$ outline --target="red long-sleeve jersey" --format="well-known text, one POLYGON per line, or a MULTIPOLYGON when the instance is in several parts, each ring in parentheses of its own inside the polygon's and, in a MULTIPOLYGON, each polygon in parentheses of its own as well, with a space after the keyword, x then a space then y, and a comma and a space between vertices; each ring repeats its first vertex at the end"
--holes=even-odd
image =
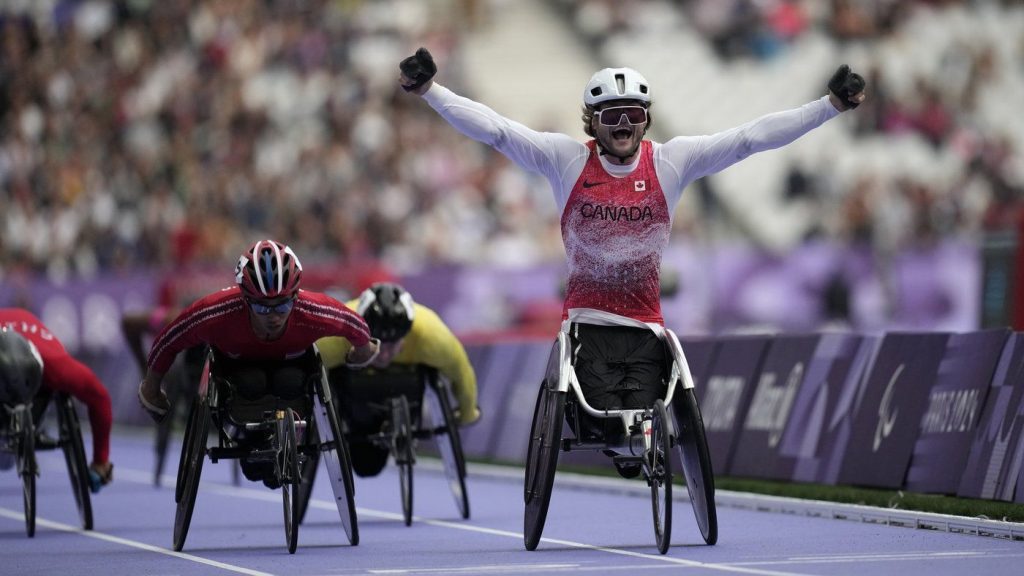
POLYGON ((147 363, 151 370, 162 373, 167 372, 177 354, 183 350, 205 342, 231 358, 271 359, 286 359, 300 356, 319 338, 327 336, 342 336, 358 347, 366 345, 370 338, 369 330, 363 318, 336 299, 321 293, 300 290, 282 336, 272 341, 259 340, 251 328, 246 302, 238 287, 231 287, 211 294, 196 301, 183 311, 161 331, 153 343, 147 363))

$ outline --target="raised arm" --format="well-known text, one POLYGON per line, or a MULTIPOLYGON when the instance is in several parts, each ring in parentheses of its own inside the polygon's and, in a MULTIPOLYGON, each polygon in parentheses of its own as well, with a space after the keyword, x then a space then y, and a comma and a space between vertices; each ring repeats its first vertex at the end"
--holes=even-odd
POLYGON ((586 153, 586 146, 567 135, 535 131, 520 123, 508 119, 484 105, 457 94, 433 81, 437 68, 429 52, 421 47, 414 55, 402 61, 399 82, 405 90, 420 96, 459 132, 477 141, 493 147, 525 170, 542 174, 548 177, 549 181, 560 181, 562 174, 571 161, 586 153))
POLYGON ((710 135, 690 137, 678 137, 666 142, 661 151, 664 159, 675 168, 680 179, 680 189, 698 178, 718 172, 756 153, 783 147, 846 110, 857 107, 865 98, 864 80, 857 74, 851 72, 848 66, 842 65, 829 82, 829 94, 798 108, 766 115, 731 129, 710 135))

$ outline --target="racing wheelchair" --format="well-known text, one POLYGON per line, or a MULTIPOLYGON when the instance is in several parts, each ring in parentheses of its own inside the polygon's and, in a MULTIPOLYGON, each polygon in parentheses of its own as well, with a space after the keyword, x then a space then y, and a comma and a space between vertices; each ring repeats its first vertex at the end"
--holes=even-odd
POLYGON ((694 385, 680 344, 674 333, 666 328, 661 336, 672 362, 666 396, 647 409, 595 409, 585 400, 572 363, 570 341, 566 323, 553 346, 536 402, 528 445, 524 489, 524 541, 527 551, 536 549, 542 534, 550 501, 559 451, 597 450, 613 453, 616 463, 639 464, 642 476, 650 487, 655 538, 659 553, 666 554, 670 544, 672 520, 672 447, 678 447, 693 511, 703 538, 708 545, 717 543, 717 516, 714 499, 714 479, 702 419, 693 389, 694 385), (581 411, 593 418, 620 420, 624 434, 607 434, 604 439, 584 440, 580 424, 581 411), (576 437, 562 438, 563 424, 568 419, 575 423, 576 437))
POLYGON ((36 457, 36 450, 59 448, 63 450, 83 528, 91 531, 93 522, 89 489, 89 475, 79 422, 70 396, 64 393, 56 394, 56 407, 60 439, 48 446, 37 443, 36 422, 41 421, 54 394, 49 390, 41 387, 42 377, 42 363, 33 345, 17 333, 4 327, 0 331, 0 463, 14 464, 22 485, 25 524, 28 537, 34 537, 36 522, 36 478, 39 473, 36 457))
POLYGON ((340 517, 350 545, 357 545, 359 539, 351 466, 342 426, 318 351, 314 345, 302 357, 273 364, 274 368, 295 367, 302 371, 307 393, 289 401, 270 394, 250 400, 237 393, 234 377, 226 367, 232 362, 213 349, 208 352, 198 390, 190 411, 179 463, 175 494, 177 506, 173 536, 174 550, 179 551, 183 548, 194 509, 203 463, 207 455, 214 464, 221 459, 238 459, 242 462, 269 471, 268 475, 262 478, 269 487, 280 487, 282 494, 286 543, 290 554, 297 548, 298 529, 308 501, 317 462, 324 457, 340 517), (218 440, 216 446, 207 446, 210 424, 213 424, 218 440))
POLYGON ((338 409, 346 426, 346 441, 355 455, 356 447, 364 448, 370 459, 381 457, 380 467, 389 455, 398 469, 404 524, 410 527, 413 515, 413 471, 418 441, 431 439, 441 460, 460 518, 469 519, 470 511, 466 480, 466 467, 457 420, 452 407, 450 384, 436 369, 423 365, 392 365, 385 369, 371 368, 355 371, 342 367, 332 370, 329 375, 338 409))

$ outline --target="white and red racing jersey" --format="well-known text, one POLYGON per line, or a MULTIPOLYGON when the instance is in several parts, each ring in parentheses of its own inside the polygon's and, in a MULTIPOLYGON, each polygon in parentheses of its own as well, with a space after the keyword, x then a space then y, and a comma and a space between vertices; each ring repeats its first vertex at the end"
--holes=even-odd
POLYGON ((672 217, 684 188, 698 178, 716 173, 755 153, 782 147, 839 114, 826 96, 794 109, 766 115, 747 123, 712 135, 675 137, 664 143, 643 140, 641 154, 629 165, 614 165, 598 152, 593 140, 584 144, 565 134, 538 132, 502 116, 486 106, 456 94, 435 82, 423 96, 427 103, 461 133, 498 150, 522 168, 547 177, 561 213, 563 241, 569 258, 569 275, 563 316, 594 324, 660 327, 663 323, 660 307, 660 261, 668 240, 672 217))

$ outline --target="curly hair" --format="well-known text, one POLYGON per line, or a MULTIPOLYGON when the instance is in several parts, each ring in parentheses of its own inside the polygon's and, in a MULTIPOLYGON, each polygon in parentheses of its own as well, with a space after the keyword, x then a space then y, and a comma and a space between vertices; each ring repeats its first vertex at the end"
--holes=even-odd
MULTIPOLYGON (((586 135, 592 138, 596 138, 596 134, 593 128, 593 120, 596 110, 593 106, 584 105, 582 108, 582 114, 581 118, 583 122, 583 128, 586 135)), ((650 110, 650 105, 647 105, 647 122, 644 131, 644 136, 653 124, 653 117, 650 110)))

